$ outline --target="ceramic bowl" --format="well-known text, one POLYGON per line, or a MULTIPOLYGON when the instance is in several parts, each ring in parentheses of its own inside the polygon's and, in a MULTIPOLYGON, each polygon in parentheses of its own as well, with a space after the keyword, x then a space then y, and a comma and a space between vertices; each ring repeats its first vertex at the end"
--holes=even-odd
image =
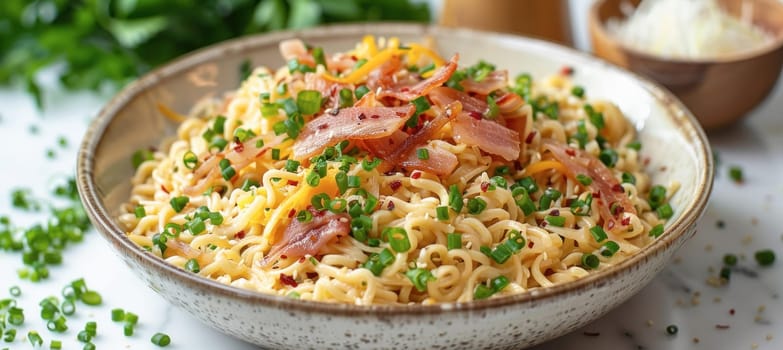
POLYGON ((645 286, 665 265, 673 254, 694 232, 694 225, 703 212, 712 186, 713 166, 708 143, 696 120, 678 100, 655 84, 585 54, 547 42, 506 35, 416 25, 370 24, 328 27, 248 37, 224 43, 190 54, 150 73, 125 88, 102 109, 85 136, 78 156, 78 186, 87 210, 97 229, 129 267, 162 297, 216 329, 255 344, 276 349, 334 348, 434 349, 523 348, 563 335, 605 314, 645 286), (680 182, 681 187, 671 201, 676 211, 660 238, 640 252, 617 265, 572 282, 516 295, 466 303, 450 303, 434 305, 363 306, 304 301, 253 292, 227 286, 172 266, 131 242, 115 220, 121 203, 128 199, 133 169, 129 160, 135 150, 157 145, 164 136, 173 134, 176 126, 155 109, 160 102, 184 114, 199 99, 238 87, 240 76, 238 68, 244 60, 275 67, 285 64, 278 53, 278 41, 296 36, 330 51, 351 49, 365 34, 400 37, 403 42, 433 38, 438 50, 446 56, 459 51, 463 64, 472 64, 484 57, 514 74, 524 71, 540 77, 559 72, 563 65, 573 67, 576 82, 585 86, 590 96, 607 98, 618 103, 638 130, 654 183, 680 182))
POLYGON ((598 0, 592 5, 588 20, 589 30, 594 52, 599 57, 653 79, 673 92, 695 115, 705 129, 715 129, 729 125, 745 116, 765 99, 775 85, 783 67, 783 3, 778 0, 718 0, 719 4, 730 14, 738 16, 744 3, 749 3, 753 5, 752 23, 775 36, 772 43, 747 52, 734 54, 714 59, 673 59, 652 55, 632 48, 616 39, 606 28, 607 21, 612 18, 624 18, 621 9, 621 3, 638 4, 640 0, 598 0))

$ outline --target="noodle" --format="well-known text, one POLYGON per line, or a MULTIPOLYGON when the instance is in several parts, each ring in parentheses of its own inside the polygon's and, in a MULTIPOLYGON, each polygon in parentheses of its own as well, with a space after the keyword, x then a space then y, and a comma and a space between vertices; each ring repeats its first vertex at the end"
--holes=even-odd
POLYGON ((395 39, 377 41, 368 36, 350 52, 329 56, 294 39, 280 45, 289 66, 273 71, 258 67, 239 88, 222 99, 200 101, 179 128, 174 139, 164 142, 152 159, 140 164, 132 180, 133 188, 119 218, 131 240, 170 263, 222 283, 259 292, 304 299, 355 304, 388 304, 461 302, 513 294, 574 280, 628 258, 660 235, 663 222, 672 215, 668 200, 678 185, 653 186, 642 165, 633 129, 617 107, 607 101, 590 101, 562 74, 538 82, 523 74, 509 84, 506 73, 485 62, 459 70, 456 57, 446 61, 421 44, 402 45, 395 39))

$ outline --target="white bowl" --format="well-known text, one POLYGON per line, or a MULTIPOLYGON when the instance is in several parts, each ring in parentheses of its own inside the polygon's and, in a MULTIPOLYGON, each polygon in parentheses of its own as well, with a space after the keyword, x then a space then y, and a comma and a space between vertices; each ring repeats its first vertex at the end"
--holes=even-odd
POLYGON ((693 117, 674 96, 649 81, 590 56, 554 44, 516 36, 415 25, 369 24, 318 28, 297 32, 284 32, 249 37, 222 43, 186 56, 144 76, 117 95, 102 110, 86 134, 78 157, 78 184, 83 201, 94 224, 133 271, 163 297, 218 330, 258 345, 275 348, 395 348, 410 349, 526 347, 563 335, 595 319, 634 295, 661 271, 674 252, 694 233, 695 223, 702 214, 712 186, 713 163, 706 137, 693 117), (617 265, 575 281, 516 295, 466 303, 393 306, 362 306, 303 301, 253 292, 227 286, 174 267, 131 242, 116 221, 119 206, 128 198, 133 170, 128 159, 136 149, 157 145, 163 137, 174 133, 175 125, 156 111, 158 102, 185 112, 200 98, 236 88, 239 81, 239 65, 246 59, 275 68, 284 64, 278 53, 278 41, 295 36, 333 52, 352 48, 365 34, 400 37, 403 42, 432 37, 444 57, 459 51, 463 64, 472 64, 482 57, 515 74, 524 70, 539 78, 559 71, 565 65, 575 68, 574 80, 585 87, 591 96, 615 101, 637 129, 654 183, 680 182, 681 187, 671 202, 676 210, 663 235, 640 252, 617 265))

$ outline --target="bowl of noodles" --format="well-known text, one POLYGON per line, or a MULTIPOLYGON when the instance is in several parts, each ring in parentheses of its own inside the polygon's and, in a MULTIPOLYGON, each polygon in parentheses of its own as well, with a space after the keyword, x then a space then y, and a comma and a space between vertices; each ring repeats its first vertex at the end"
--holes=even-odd
POLYGON ((708 143, 696 120, 674 97, 651 82, 582 53, 542 41, 508 35, 416 25, 376 24, 327 27, 249 37, 223 43, 185 56, 137 80, 112 99, 93 122, 79 151, 79 190, 95 226, 133 271, 160 295, 216 329, 258 345, 275 348, 487 348, 531 346, 576 329, 618 305, 646 285, 693 232, 711 191, 713 166, 708 143))

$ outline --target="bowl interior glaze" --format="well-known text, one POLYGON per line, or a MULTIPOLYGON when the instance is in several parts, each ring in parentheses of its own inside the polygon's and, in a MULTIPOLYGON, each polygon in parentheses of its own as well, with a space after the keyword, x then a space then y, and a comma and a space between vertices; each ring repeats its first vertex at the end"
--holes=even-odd
POLYGON ((78 159, 78 185, 88 213, 100 232, 132 269, 165 298, 217 329, 260 345, 296 348, 321 342, 335 347, 360 346, 360 337, 345 337, 343 329, 381 339, 373 347, 429 348, 446 344, 435 335, 449 328, 448 341, 473 341, 459 347, 532 345, 572 330, 601 315, 622 302, 652 279, 678 247, 693 234, 693 226, 705 207, 712 185, 713 163, 706 137, 691 114, 670 94, 653 83, 590 56, 551 43, 509 35, 417 25, 369 24, 318 28, 297 32, 282 32, 233 40, 190 54, 146 75, 126 88, 106 105, 93 122, 84 139, 78 159), (128 199, 133 171, 129 157, 138 149, 158 146, 162 138, 175 132, 176 124, 161 115, 157 106, 161 104, 185 115, 197 100, 237 88, 240 78, 240 66, 244 61, 276 68, 285 63, 278 53, 278 41, 297 36, 311 44, 324 47, 327 53, 351 49, 366 34, 400 38, 402 42, 432 40, 441 55, 447 57, 459 52, 461 65, 470 65, 482 58, 510 71, 512 78, 516 73, 529 72, 537 79, 556 73, 564 66, 574 67, 574 82, 585 87, 589 98, 604 98, 615 102, 637 128, 653 183, 679 182, 681 187, 671 200, 675 213, 663 235, 640 253, 615 266, 579 280, 518 295, 462 304, 383 306, 360 306, 301 301, 242 290, 199 277, 169 265, 131 242, 115 220, 121 204, 128 199), (503 325, 516 318, 528 325, 514 330, 514 337, 502 337, 491 343, 475 343, 477 334, 489 334, 490 330, 505 332, 503 325), (391 324, 430 336, 423 342, 384 334, 384 325, 391 324), (597 303, 584 302, 594 293, 616 295, 597 303), (632 286, 617 286, 614 281, 634 281, 632 286), (194 296, 206 304, 197 306, 192 303, 194 296), (292 342, 293 332, 299 332, 301 339, 292 342))

